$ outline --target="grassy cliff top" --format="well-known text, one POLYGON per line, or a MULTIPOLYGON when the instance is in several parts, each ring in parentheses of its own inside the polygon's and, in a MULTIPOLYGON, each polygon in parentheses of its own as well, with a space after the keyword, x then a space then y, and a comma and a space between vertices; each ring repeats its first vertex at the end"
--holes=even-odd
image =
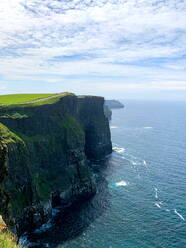
POLYGON ((10 95, 0 95, 0 104, 15 104, 27 102, 34 101, 41 99, 47 98, 56 95, 54 94, 14 94, 10 95))
POLYGON ((72 93, 64 92, 65 93, 47 94, 20 94, 4 95, 0 95, 0 108, 12 107, 27 106, 34 106, 38 105, 51 104, 56 102, 62 97, 69 95, 73 95, 72 93))

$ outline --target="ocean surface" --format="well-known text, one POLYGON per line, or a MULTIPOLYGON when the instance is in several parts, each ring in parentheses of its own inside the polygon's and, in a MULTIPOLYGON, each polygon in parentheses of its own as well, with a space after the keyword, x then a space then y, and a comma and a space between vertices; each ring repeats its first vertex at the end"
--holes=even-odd
POLYGON ((125 107, 124 109, 113 110, 113 115, 111 123, 110 123, 114 150, 113 154, 101 165, 101 170, 95 174, 98 178, 99 184, 98 193, 91 201, 87 202, 78 209, 69 214, 64 222, 59 224, 53 232, 48 235, 48 247, 67 248, 186 248, 186 102, 158 102, 124 101, 125 107))

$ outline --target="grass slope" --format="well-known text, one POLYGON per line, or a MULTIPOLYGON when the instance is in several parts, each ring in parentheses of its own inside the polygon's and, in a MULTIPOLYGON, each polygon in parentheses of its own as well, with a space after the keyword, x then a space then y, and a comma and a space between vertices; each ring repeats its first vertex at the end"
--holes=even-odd
POLYGON ((51 94, 24 94, 6 95, 0 95, 0 108, 2 109, 6 108, 5 109, 17 107, 26 107, 37 106, 47 104, 51 104, 55 103, 60 100, 60 98, 64 97, 65 96, 70 96, 74 95, 73 93, 65 92, 61 93, 51 94))
POLYGON ((9 232, 5 230, 1 231, 0 232, 0 248, 20 248, 20 247, 16 245, 16 239, 14 235, 9 232))
POLYGON ((12 104, 23 103, 37 100, 50 97, 56 95, 54 94, 13 94, 11 95, 0 95, 0 104, 12 104))

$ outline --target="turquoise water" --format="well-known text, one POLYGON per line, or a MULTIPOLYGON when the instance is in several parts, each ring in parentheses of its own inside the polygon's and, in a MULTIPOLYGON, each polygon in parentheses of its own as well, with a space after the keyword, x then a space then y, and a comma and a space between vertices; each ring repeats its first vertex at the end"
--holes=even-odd
POLYGON ((62 238, 65 229, 60 226, 54 233, 50 247, 65 248, 179 248, 186 248, 186 128, 186 103, 147 102, 125 101, 125 109, 114 110, 111 124, 112 140, 115 151, 102 167, 100 181, 99 191, 96 197, 86 204, 80 211, 74 212, 75 217, 70 214, 65 222, 68 226, 67 232, 71 235, 62 238))

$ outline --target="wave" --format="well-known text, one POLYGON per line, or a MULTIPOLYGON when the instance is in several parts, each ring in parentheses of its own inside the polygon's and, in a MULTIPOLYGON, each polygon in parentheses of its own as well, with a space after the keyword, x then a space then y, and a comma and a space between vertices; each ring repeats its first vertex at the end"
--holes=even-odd
POLYGON ((115 129, 119 127, 118 126, 110 126, 111 129, 115 129))
POLYGON ((158 189, 157 188, 153 188, 155 189, 155 197, 157 200, 158 196, 158 189))
POLYGON ((128 186, 128 183, 125 181, 120 181, 114 184, 117 186, 125 186, 123 187, 128 186))
POLYGON ((121 153, 125 151, 125 148, 119 147, 113 147, 112 150, 116 152, 121 153))
POLYGON ((154 127, 148 126, 142 128, 146 129, 152 129, 154 127))
POLYGON ((161 205, 160 203, 155 203, 155 207, 156 206, 159 208, 161 208, 160 204, 161 205))
POLYGON ((178 216, 180 217, 181 220, 182 218, 183 222, 185 220, 183 216, 178 212, 176 211, 178 210, 174 209, 174 213, 178 216))
POLYGON ((140 166, 144 166, 147 170, 148 169, 148 165, 146 161, 145 160, 138 157, 136 157, 127 152, 125 148, 119 146, 118 144, 114 143, 113 142, 114 147, 112 148, 113 152, 116 152, 118 156, 119 154, 120 156, 123 160, 128 161, 132 168, 136 170, 137 174, 138 172, 138 168, 136 167, 140 166))
POLYGON ((131 160, 125 157, 122 157, 125 159, 129 161, 134 167, 138 165, 141 166, 147 167, 147 164, 145 160, 141 161, 136 160, 138 159, 134 160, 131 160))
POLYGON ((155 205, 156 206, 159 208, 161 208, 161 205, 163 205, 163 202, 159 201, 161 202, 156 202, 155 205))
POLYGON ((134 165, 139 165, 141 164, 133 161, 129 161, 133 164, 132 165, 136 166, 134 165))
POLYGON ((18 244, 21 246, 26 247, 24 246, 28 245, 28 237, 27 236, 23 236, 19 238, 19 240, 18 244))

